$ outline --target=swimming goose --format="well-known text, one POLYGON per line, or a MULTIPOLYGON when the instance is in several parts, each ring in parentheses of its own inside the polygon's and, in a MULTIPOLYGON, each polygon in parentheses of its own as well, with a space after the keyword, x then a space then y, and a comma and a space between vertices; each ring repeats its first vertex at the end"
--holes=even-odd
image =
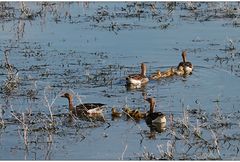
POLYGON ((173 76, 175 73, 175 71, 173 67, 170 68, 166 70, 167 71, 162 72, 159 70, 155 73, 151 75, 153 76, 149 77, 154 80, 158 80, 159 79, 173 76))
POLYGON ((149 80, 146 76, 146 72, 147 68, 145 64, 143 62, 141 65, 141 73, 139 74, 132 74, 127 77, 126 76, 126 81, 127 85, 132 84, 132 85, 140 87, 148 82, 149 80))
POLYGON ((101 108, 106 104, 98 103, 88 103, 80 104, 74 107, 73 104, 73 95, 69 93, 65 93, 60 97, 66 98, 68 99, 69 105, 69 111, 75 115, 90 115, 88 116, 102 114, 103 109, 101 108))
POLYGON ((128 116, 126 117, 130 117, 136 120, 139 120, 145 118, 146 114, 145 112, 142 112, 138 109, 131 109, 127 107, 126 107, 124 108, 123 109, 124 113, 128 116))
POLYGON ((135 120, 139 120, 145 118, 146 117, 146 113, 144 112, 142 112, 138 109, 136 109, 132 115, 132 116, 135 120))
POLYGON ((176 69, 174 69, 174 74, 177 75, 181 76, 185 74, 185 72, 183 66, 180 66, 176 69))
POLYGON ((160 112, 154 112, 155 105, 156 103, 154 98, 147 98, 146 101, 148 101, 150 104, 150 110, 147 114, 145 120, 148 125, 151 124, 149 125, 154 124, 161 124, 165 125, 166 123, 166 115, 160 112))
POLYGON ((182 57, 183 61, 179 63, 178 68, 177 66, 178 71, 181 67, 183 67, 185 75, 186 74, 191 74, 193 69, 193 66, 191 62, 186 61, 186 51, 183 51, 182 53, 182 57))
POLYGON ((111 113, 112 117, 121 117, 122 115, 122 113, 117 111, 116 108, 112 108, 111 112, 112 110, 112 115, 111 113))

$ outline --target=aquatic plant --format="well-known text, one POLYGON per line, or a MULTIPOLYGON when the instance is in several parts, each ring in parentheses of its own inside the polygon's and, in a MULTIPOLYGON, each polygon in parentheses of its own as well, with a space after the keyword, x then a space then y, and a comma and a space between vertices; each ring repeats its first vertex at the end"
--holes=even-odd
POLYGON ((18 75, 18 71, 15 66, 9 63, 9 58, 8 58, 10 50, 8 49, 7 48, 4 52, 4 56, 5 60, 4 65, 5 68, 7 73, 6 76, 7 77, 4 84, 2 88, 5 93, 7 94, 11 94, 11 92, 12 92, 16 89, 17 89, 20 82, 20 77, 18 75))

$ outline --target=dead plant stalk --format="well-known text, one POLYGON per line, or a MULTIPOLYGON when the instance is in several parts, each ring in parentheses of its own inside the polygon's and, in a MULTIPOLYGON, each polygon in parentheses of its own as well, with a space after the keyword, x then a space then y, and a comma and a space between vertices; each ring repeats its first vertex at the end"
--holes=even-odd
POLYGON ((126 152, 128 145, 126 144, 123 152, 121 158, 121 160, 123 160, 125 152, 126 152))
POLYGON ((29 130, 27 123, 26 125, 26 120, 25 115, 26 114, 22 113, 22 120, 17 117, 14 113, 11 113, 12 116, 22 124, 22 127, 24 132, 23 133, 24 143, 27 148, 28 144, 28 128, 29 130))
POLYGON ((58 96, 55 96, 55 97, 50 104, 46 94, 46 89, 44 89, 44 98, 47 104, 48 109, 50 113, 51 119, 52 124, 54 121, 54 117, 52 111, 52 107, 56 100, 58 96))

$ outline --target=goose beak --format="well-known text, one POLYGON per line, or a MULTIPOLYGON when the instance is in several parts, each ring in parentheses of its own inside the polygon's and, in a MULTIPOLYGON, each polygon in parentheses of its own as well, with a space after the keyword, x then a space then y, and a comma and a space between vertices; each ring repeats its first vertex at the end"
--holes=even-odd
POLYGON ((65 97, 65 93, 61 93, 63 94, 60 94, 60 97, 65 97))

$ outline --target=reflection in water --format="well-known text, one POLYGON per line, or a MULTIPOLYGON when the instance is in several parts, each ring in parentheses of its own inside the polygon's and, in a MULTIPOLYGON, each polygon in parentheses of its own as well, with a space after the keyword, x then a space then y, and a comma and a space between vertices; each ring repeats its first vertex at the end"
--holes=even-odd
POLYGON ((155 123, 151 124, 147 124, 147 125, 150 129, 150 134, 148 136, 149 139, 155 139, 156 138, 156 134, 158 133, 162 133, 166 131, 166 123, 155 123))
MULTIPOLYGON (((188 10, 184 7, 185 3, 156 3, 156 7, 149 3, 98 3, 82 2, 82 6, 75 3, 53 3, 49 2, 37 3, 23 3, 19 9, 19 3, 8 3, 6 7, 1 10, 2 29, 1 34, 2 38, 1 42, 2 52, 7 48, 12 52, 8 55, 12 66, 19 70, 20 84, 14 88, 9 95, 2 90, 0 98, 6 112, 1 120, 5 122, 6 128, 1 128, 1 157, 8 159, 14 158, 18 159, 23 158, 24 151, 13 157, 8 149, 20 144, 16 132, 18 126, 15 122, 8 124, 9 106, 20 113, 30 106, 26 99, 36 97, 30 108, 33 113, 39 112, 48 114, 33 117, 26 123, 29 127, 28 137, 29 153, 25 150, 25 159, 66 159, 70 158, 79 159, 116 159, 123 150, 118 148, 123 139, 122 134, 126 135, 129 140, 129 148, 126 152, 127 157, 140 150, 136 142, 139 130, 132 129, 133 123, 140 127, 147 126, 144 122, 134 121, 128 116, 124 115, 129 121, 118 117, 118 122, 107 121, 101 116, 97 118, 93 117, 84 117, 74 116, 68 113, 69 117, 63 116, 58 117, 53 114, 63 112, 61 99, 50 106, 56 123, 53 128, 48 125, 49 112, 43 108, 44 94, 44 88, 49 85, 54 88, 51 94, 55 94, 59 91, 70 88, 87 96, 92 101, 100 100, 110 106, 114 105, 118 106, 123 104, 124 97, 130 100, 132 105, 143 108, 143 100, 138 94, 146 91, 162 101, 161 106, 156 107, 169 114, 172 112, 176 118, 173 123, 173 116, 169 119, 167 128, 161 124, 150 124, 149 138, 157 138, 163 136, 162 140, 157 141, 165 148, 167 134, 162 132, 181 129, 174 124, 182 114, 181 105, 188 105, 190 110, 196 106, 206 111, 206 116, 212 111, 213 105, 212 100, 219 96, 223 107, 223 112, 235 112, 239 104, 238 78, 231 74, 239 74, 239 56, 233 52, 240 48, 238 43, 226 46, 222 42, 225 38, 226 33, 234 40, 239 43, 239 39, 236 35, 240 32, 228 24, 224 25, 224 33, 221 24, 225 11, 230 11, 233 16, 238 17, 237 10, 225 10, 227 6, 207 11, 213 21, 206 21, 203 26, 196 21, 193 12, 197 13, 197 20, 205 19, 205 15, 200 13, 208 8, 203 3, 194 10, 188 10), (131 85, 125 88, 121 80, 126 77, 125 67, 141 61, 147 62, 149 66, 148 75, 160 67, 166 68, 176 64, 180 58, 176 54, 186 48, 190 53, 189 58, 196 68, 191 76, 182 76, 155 81, 150 81, 147 86, 136 89, 131 85), (109 122, 108 131, 109 136, 103 140, 101 134, 107 122, 109 122), (35 86, 36 94, 32 93, 32 81, 38 82, 38 87, 35 86), (88 130, 92 133, 82 142, 76 141, 85 139, 84 131, 88 130), (52 135, 55 141, 45 131, 56 128, 52 135), (89 77, 83 75, 87 67, 89 71, 89 77), (69 147, 73 150, 71 154, 63 147, 69 147), (119 35, 114 35, 110 30, 117 31, 119 35), (197 32, 200 39, 190 41, 196 37, 197 32), (199 104, 193 104, 197 98, 199 104), (74 141, 74 146, 67 141, 74 141), (5 11, 11 15, 4 15, 5 11), (32 8, 29 11, 27 5, 32 8), (84 148, 80 152, 78 148, 84 148), (150 4, 152 10, 149 12, 150 4), (201 32, 203 27, 205 32, 201 32), (40 142, 38 138, 43 138, 40 142), (59 151, 60 147, 64 151, 59 151), (164 30, 160 29, 165 26, 164 30), (49 140, 45 139, 49 136, 49 140)), ((237 126, 239 121, 234 116, 228 119, 232 128, 219 127, 224 131, 217 135, 220 139, 225 138, 224 132, 229 133, 229 139, 233 138, 234 133, 240 130, 237 126)), ((195 114, 189 115, 190 133, 194 130, 196 122, 205 125, 211 125, 210 121, 197 118, 195 114)), ((188 154, 184 152, 173 154, 176 160, 184 155, 190 158, 198 157, 195 150, 201 150, 194 144, 188 154)), ((226 151, 226 145, 219 143, 223 158, 236 158, 231 155, 234 149, 233 145, 226 151)), ((9 72, 2 62, 1 68, 1 84, 4 85, 9 72)), ((201 138, 209 140, 212 134, 206 127, 200 127, 204 132, 201 138)), ((178 148, 185 146, 185 140, 181 138, 185 131, 177 134, 179 138, 178 148)), ((148 141, 143 144, 150 148, 156 148, 156 142, 148 141)), ((199 153, 207 154, 209 150, 205 149, 199 153)), ((195 138, 189 139, 189 143, 195 142, 195 138)), ((108 110, 104 115, 111 116, 108 110)), ((233 4, 236 9, 240 5, 233 4)), ((147 95, 143 95, 145 100, 147 95)))
POLYGON ((125 85, 126 87, 127 92, 128 91, 135 90, 138 89, 136 90, 140 90, 144 92, 146 87, 146 84, 140 85, 127 84, 125 85))
POLYGON ((52 132, 48 132, 48 136, 47 147, 45 158, 45 160, 51 160, 52 152, 52 147, 53 139, 52 132))
POLYGON ((87 115, 83 114, 76 116, 75 114, 69 113, 67 120, 70 124, 71 123, 74 121, 79 120, 77 119, 84 121, 94 122, 101 121, 99 122, 104 122, 106 121, 104 116, 101 112, 101 114, 87 115))
POLYGON ((154 123, 147 126, 149 127, 151 132, 156 132, 161 133, 165 131, 166 129, 166 123, 154 123))
POLYGON ((29 151, 28 146, 25 146, 24 153, 24 159, 27 160, 28 160, 29 155, 29 151))
POLYGON ((17 34, 16 32, 17 36, 17 40, 21 40, 19 39, 23 38, 25 30, 25 21, 21 20, 19 20, 18 23, 17 30, 17 34))

